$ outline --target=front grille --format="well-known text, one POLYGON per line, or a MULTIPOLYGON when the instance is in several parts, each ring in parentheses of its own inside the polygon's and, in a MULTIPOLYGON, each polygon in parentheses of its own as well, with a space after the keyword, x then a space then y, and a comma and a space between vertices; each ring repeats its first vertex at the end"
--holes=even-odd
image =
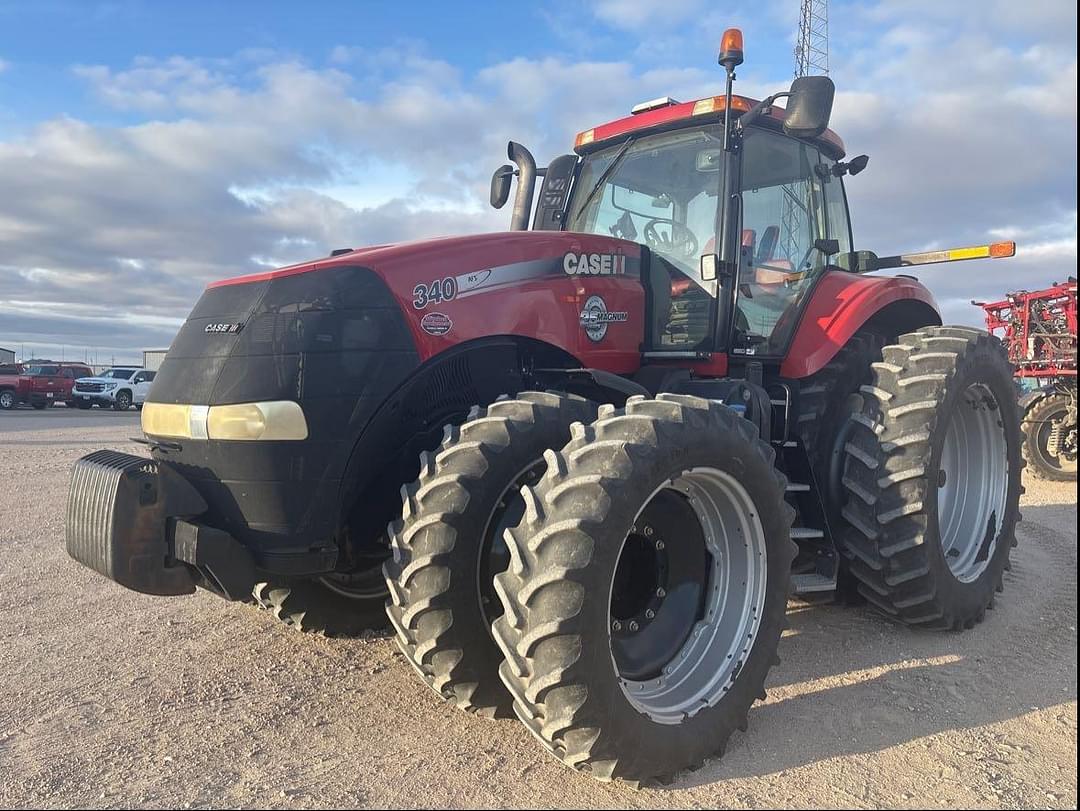
POLYGON ((104 391, 104 384, 98 383, 76 383, 74 387, 74 391, 81 393, 100 393, 104 391))

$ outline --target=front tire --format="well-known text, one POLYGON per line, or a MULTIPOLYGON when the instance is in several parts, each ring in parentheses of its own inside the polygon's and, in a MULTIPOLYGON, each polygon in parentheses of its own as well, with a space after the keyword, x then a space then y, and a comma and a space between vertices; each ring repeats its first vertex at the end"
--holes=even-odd
POLYGON ((849 495, 844 514, 852 528, 845 535, 845 548, 862 595, 887 614, 906 624, 945 629, 969 628, 981 620, 1002 587, 1017 524, 1021 472, 1019 418, 1011 367, 999 340, 980 330, 964 327, 929 327, 900 337, 900 344, 884 348, 884 362, 874 364, 874 382, 863 388, 864 402, 847 444, 843 484, 849 495))
POLYGON ((11 410, 16 406, 17 400, 13 391, 5 389, 6 390, 0 391, 0 410, 11 410))
POLYGON ((597 406, 581 397, 550 392, 523 392, 513 399, 505 398, 484 409, 475 407, 464 424, 447 426, 442 444, 433 452, 422 455, 420 479, 403 488, 403 516, 389 526, 393 557, 383 566, 390 595, 386 611, 397 632, 398 646, 426 683, 443 698, 470 712, 487 716, 509 713, 511 701, 497 674, 502 657, 491 636, 491 623, 502 611, 492 583, 495 574, 505 569, 508 561, 502 531, 518 522, 525 508, 519 491, 524 484, 534 483, 543 471, 545 450, 562 447, 569 439, 572 423, 593 421, 597 406))
POLYGON ((560 452, 547 452, 547 471, 536 487, 524 488, 526 515, 506 536, 511 554, 511 566, 495 580, 506 613, 494 623, 495 637, 506 658, 499 672, 513 696, 515 713, 548 750, 569 766, 604 780, 616 778, 635 783, 669 780, 677 773, 722 752, 733 730, 744 729, 752 702, 764 697, 763 681, 774 662, 784 620, 794 545, 789 538, 794 511, 784 501, 786 479, 775 469, 772 447, 759 440, 753 426, 726 407, 700 398, 662 394, 654 401, 632 396, 622 411, 604 405, 595 424, 580 429, 560 452))
POLYGON ((113 408, 118 411, 125 411, 129 409, 132 403, 132 397, 127 391, 121 391, 116 396, 113 404, 113 408))

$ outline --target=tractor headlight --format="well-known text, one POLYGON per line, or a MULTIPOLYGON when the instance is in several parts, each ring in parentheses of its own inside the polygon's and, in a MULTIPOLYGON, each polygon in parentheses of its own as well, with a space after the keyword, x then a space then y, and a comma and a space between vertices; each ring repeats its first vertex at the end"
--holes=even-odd
POLYGON ((291 401, 273 401, 256 403, 216 406, 209 407, 206 426, 208 438, 238 440, 302 440, 307 438, 308 431, 303 411, 298 403, 291 401))
POLYGON ((157 403, 145 403, 142 410, 142 429, 147 435, 190 439, 249 440, 304 440, 309 434, 301 405, 292 401, 271 401, 265 402, 209 406, 157 403))

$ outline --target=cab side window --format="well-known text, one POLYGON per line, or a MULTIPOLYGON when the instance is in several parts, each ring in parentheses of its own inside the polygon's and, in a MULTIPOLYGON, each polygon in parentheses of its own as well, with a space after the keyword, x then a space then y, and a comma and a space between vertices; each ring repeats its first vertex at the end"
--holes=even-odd
POLYGON ((822 159, 821 168, 819 174, 822 180, 823 194, 828 239, 836 239, 839 244, 839 253, 844 254, 853 250, 847 204, 842 179, 834 174, 832 170, 835 165, 834 161, 822 159))

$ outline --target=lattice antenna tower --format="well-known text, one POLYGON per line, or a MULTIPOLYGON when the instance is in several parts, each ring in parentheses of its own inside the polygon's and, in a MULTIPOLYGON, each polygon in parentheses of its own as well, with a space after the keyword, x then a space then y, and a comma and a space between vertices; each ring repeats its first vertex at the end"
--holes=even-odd
MULTIPOLYGON (((827 0, 801 0, 798 40, 794 51, 795 77, 829 74, 828 31, 828 15, 827 0)), ((793 202, 793 197, 798 193, 796 189, 789 187, 781 216, 782 254, 793 262, 800 260, 794 254, 800 245, 799 222, 800 207, 793 202)))
POLYGON ((829 75, 828 20, 828 8, 827 0, 801 0, 801 7, 798 40, 794 51, 795 67, 795 76, 829 75))

